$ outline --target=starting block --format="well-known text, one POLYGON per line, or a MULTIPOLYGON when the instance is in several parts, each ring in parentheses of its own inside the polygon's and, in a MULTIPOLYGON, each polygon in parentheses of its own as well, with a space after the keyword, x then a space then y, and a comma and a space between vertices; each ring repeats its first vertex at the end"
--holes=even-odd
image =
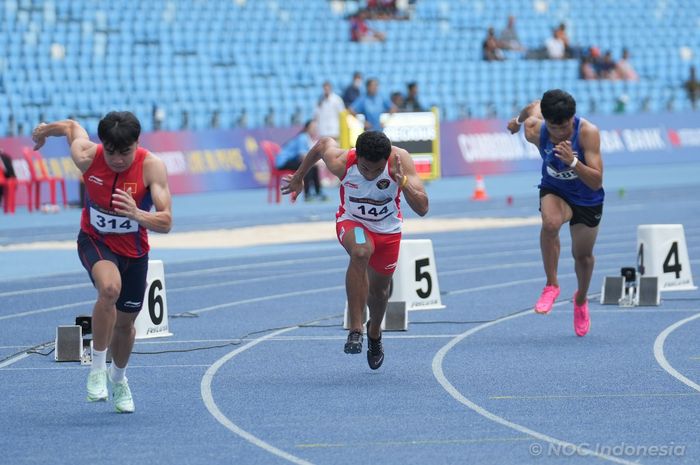
POLYGON ((164 268, 162 260, 149 260, 146 291, 143 300, 143 306, 134 323, 136 331, 136 339, 143 339, 172 336, 172 334, 169 330, 166 291, 164 275, 164 268))
POLYGON ((658 277, 659 287, 660 292, 671 291, 697 290, 697 288, 693 283, 691 267, 685 237, 683 224, 654 224, 652 225, 639 225, 637 231, 637 257, 639 274, 645 277, 658 277))
POLYGON ((621 276, 605 276, 601 292, 600 303, 604 305, 616 304, 622 307, 647 306, 658 306, 660 303, 660 296, 659 281, 657 277, 641 277, 637 280, 635 269, 631 267, 621 268, 621 276))
MULTIPOLYGON (((92 333, 91 322, 91 316, 76 316, 76 325, 61 325, 57 327, 56 333, 54 357, 57 362, 78 361, 83 365, 91 365, 93 345, 91 337, 84 337, 92 333)), ((111 362, 111 352, 108 347, 106 358, 107 362, 111 362)))
POLYGON ((660 305, 660 290, 658 277, 639 277, 639 283, 636 294, 636 304, 640 306, 656 306, 660 305))
POLYGON ((56 361, 62 362, 69 361, 80 361, 83 353, 83 347, 82 328, 78 325, 59 325, 56 330, 54 357, 56 361))

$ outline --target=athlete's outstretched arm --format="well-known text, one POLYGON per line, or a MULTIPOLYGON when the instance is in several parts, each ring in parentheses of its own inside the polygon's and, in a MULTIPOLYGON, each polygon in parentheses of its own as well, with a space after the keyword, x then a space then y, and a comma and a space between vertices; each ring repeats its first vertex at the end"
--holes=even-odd
POLYGON ((525 136, 528 141, 534 144, 539 144, 539 133, 544 120, 540 108, 540 101, 536 100, 531 103, 522 109, 518 116, 515 117, 510 120, 507 126, 512 135, 513 134, 517 133, 523 124, 525 127, 525 136))
POLYGON ((393 169, 395 180, 401 187, 404 197, 412 210, 421 216, 425 216, 429 208, 429 201, 422 182, 416 171, 413 160, 409 153, 404 149, 394 147, 395 157, 395 164, 393 169))
POLYGON ((116 212, 136 221, 144 228, 161 233, 168 233, 172 226, 171 196, 167 180, 167 170, 162 160, 149 153, 144 161, 144 182, 150 191, 155 208, 155 212, 149 212, 139 209, 130 193, 116 188, 113 197, 113 203, 116 212))
POLYGON ((96 151, 97 144, 91 141, 86 131, 76 121, 70 120, 63 120, 50 123, 41 123, 35 127, 32 133, 32 138, 35 143, 34 150, 39 150, 44 144, 47 137, 55 136, 66 137, 71 151, 71 156, 75 164, 83 173, 88 169, 94 158, 96 151))
POLYGON ((283 178, 284 182, 281 189, 282 194, 286 195, 292 193, 299 194, 303 188, 303 179, 316 162, 322 159, 330 172, 340 179, 345 175, 346 156, 347 150, 341 149, 333 138, 327 137, 323 137, 314 145, 304 158, 300 166, 293 175, 288 175, 283 178))

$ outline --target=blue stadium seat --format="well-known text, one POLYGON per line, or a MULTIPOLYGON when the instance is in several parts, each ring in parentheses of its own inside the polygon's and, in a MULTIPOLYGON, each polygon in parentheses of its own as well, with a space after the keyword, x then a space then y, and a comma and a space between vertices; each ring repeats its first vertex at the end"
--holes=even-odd
MULTIPOLYGON (((261 126, 271 105, 278 123, 286 125, 298 108, 306 118, 312 113, 323 80, 330 79, 341 93, 355 69, 381 80, 382 91, 404 90, 407 81, 419 81, 424 102, 442 106, 444 119, 464 117, 466 104, 474 116, 511 114, 513 105, 528 102, 549 87, 563 87, 574 93, 585 110, 595 99, 597 112, 612 112, 615 100, 624 93, 631 99, 628 108, 640 108, 647 97, 652 111, 664 110, 671 98, 677 111, 689 108, 682 86, 691 64, 700 65, 700 60, 683 61, 680 47, 688 47, 700 56, 700 35, 696 27, 700 4, 692 1, 666 0, 662 8, 657 0, 639 0, 633 8, 611 0, 597 10, 568 9, 564 0, 549 1, 549 14, 539 14, 531 2, 508 0, 488 4, 468 1, 422 0, 416 3, 412 21, 372 21, 372 25, 388 33, 387 43, 350 43, 348 23, 342 14, 336 14, 326 0, 312 0, 238 3, 227 0, 211 0, 193 5, 187 0, 156 0, 135 4, 128 0, 97 4, 87 0, 54 1, 55 21, 38 9, 16 7, 25 3, 6 2, 0 22, 0 48, 4 50, 1 94, 9 103, 0 120, 0 132, 7 132, 8 110, 24 123, 38 115, 9 102, 39 102, 45 114, 105 112, 105 105, 126 108, 141 101, 156 102, 164 108, 183 103, 194 106, 190 126, 206 126, 215 105, 221 107, 221 126, 237 125, 242 106, 249 109, 249 126, 261 126), (510 13, 517 14, 520 39, 530 49, 540 47, 562 17, 566 19, 572 42, 582 46, 597 45, 602 50, 611 49, 617 59, 623 47, 628 47, 642 80, 635 83, 605 82, 587 84, 578 80, 578 61, 539 61, 522 59, 520 52, 508 52, 506 62, 488 63, 481 62, 481 43, 489 24, 500 31, 510 13), (59 60, 51 59, 51 44, 64 45, 66 56, 59 60), (72 96, 77 84, 89 90, 92 97, 72 96)), ((181 114, 167 114, 166 125, 173 130, 181 126, 181 114)), ((345 13, 349 13, 359 2, 346 2, 345 13)))

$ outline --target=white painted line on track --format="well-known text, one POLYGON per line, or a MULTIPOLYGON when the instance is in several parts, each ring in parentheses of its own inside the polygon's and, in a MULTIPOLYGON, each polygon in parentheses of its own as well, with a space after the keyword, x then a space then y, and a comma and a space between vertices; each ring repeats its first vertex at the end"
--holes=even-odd
POLYGON ((236 356, 245 351, 268 339, 272 338, 280 334, 297 329, 297 326, 279 330, 262 337, 251 342, 230 352, 216 361, 206 372, 203 377, 201 383, 201 395, 205 405, 208 410, 217 421, 232 432, 252 444, 270 453, 297 465, 312 465, 311 463, 289 453, 277 448, 248 432, 237 425, 227 418, 220 410, 213 399, 211 385, 214 378, 218 370, 227 362, 236 356))
MULTIPOLYGON (((318 257, 311 259, 290 259, 207 268, 178 272, 167 273, 167 278, 188 277, 196 275, 209 274, 227 271, 234 271, 307 263, 314 261, 320 262, 345 258, 341 255, 318 257)), ((282 278, 298 276, 298 272, 286 274, 273 275, 184 287, 177 287, 169 286, 169 292, 175 292, 209 288, 235 284, 240 284, 282 278)), ((467 258, 473 259, 493 257, 512 256, 516 254, 540 253, 539 247, 526 249, 519 248, 512 250, 501 250, 497 252, 452 254, 442 259, 442 262, 467 258)), ((36 293, 68 290, 92 287, 90 282, 75 284, 1 292, 0 297, 5 297, 36 293)), ((619 242, 606 242, 599 237, 596 246, 596 250, 608 247, 616 247, 633 244, 629 241, 619 242)), ((451 251, 463 249, 470 249, 474 247, 466 243, 466 245, 435 247, 436 252, 441 251, 451 251)), ((613 254, 596 254, 597 258, 601 259, 605 257, 614 258, 630 255, 626 253, 615 253, 613 254)), ((442 271, 440 275, 471 272, 472 269, 442 271)), ((502 267, 519 267, 531 262, 521 262, 517 264, 498 265, 502 267)), ((325 271, 341 271, 346 268, 339 268, 325 271)), ((541 264, 541 260, 534 263, 541 264)))
POLYGON ((38 292, 49 292, 58 291, 69 290, 86 287, 93 287, 92 283, 88 281, 88 282, 77 284, 73 284, 41 288, 23 289, 21 290, 4 292, 0 293, 0 297, 9 297, 19 295, 30 294, 34 294, 38 292))
POLYGON ((297 291, 261 297, 247 299, 211 306, 193 310, 185 311, 182 313, 200 314, 211 311, 243 305, 251 303, 256 303, 264 301, 273 300, 280 298, 312 294, 323 292, 345 289, 345 285, 338 285, 340 286, 335 286, 313 289, 302 291, 297 291))
MULTIPOLYGON (((532 310, 509 316, 483 324, 466 331, 452 340, 442 348, 438 352, 433 359, 432 368, 434 376, 446 391, 457 401, 482 416, 494 422, 530 436, 538 440, 574 451, 581 456, 592 456, 619 464, 632 465, 637 463, 621 459, 616 457, 598 453, 592 450, 549 436, 503 418, 487 410, 468 399, 457 390, 450 382, 445 375, 442 366, 446 354, 459 343, 468 337, 486 328, 523 316, 534 314, 532 310)), ((569 302, 555 303, 556 307, 569 302)))
POLYGON ((654 343, 653 349, 655 358, 658 364, 667 372, 672 376, 691 388, 699 392, 700 392, 700 385, 692 381, 672 367, 666 358, 664 352, 664 345, 667 338, 672 332, 684 325, 699 318, 700 318, 700 313, 697 314, 679 321, 671 325, 662 331, 657 337, 654 343))
POLYGON ((4 369, 4 368, 17 362, 29 356, 31 354, 24 352, 26 353, 19 354, 4 361, 4 362, 0 363, 0 369, 4 369))
POLYGON ((71 303, 52 307, 21 312, 8 315, 0 316, 0 321, 15 318, 32 315, 44 313, 85 305, 94 305, 96 298, 91 300, 71 303))
POLYGON ((253 268, 269 267, 285 265, 304 264, 336 260, 342 257, 341 255, 330 255, 332 256, 314 257, 309 257, 297 259, 290 259, 267 262, 263 262, 215 267, 179 272, 168 273, 167 277, 184 277, 198 275, 219 273, 229 271, 247 270, 253 268))
MULTIPOLYGON (((298 270, 291 273, 286 273, 242 279, 226 281, 221 281, 199 285, 195 285, 183 287, 168 288, 168 292, 173 292, 171 293, 221 287, 258 282, 270 281, 274 281, 278 279, 291 278, 297 278, 301 275, 298 270)), ((305 277, 319 275, 325 275, 333 273, 338 273, 346 271, 348 267, 344 267, 340 268, 325 268, 314 271, 304 271, 303 276, 305 277)))
MULTIPOLYGON (((57 367, 38 367, 6 368, 0 371, 0 372, 9 371, 44 371, 67 370, 86 370, 86 367, 82 366, 59 366, 57 367)), ((209 364, 171 364, 167 365, 128 365, 129 370, 145 368, 147 369, 158 368, 172 368, 176 369, 183 368, 209 368, 209 364)))

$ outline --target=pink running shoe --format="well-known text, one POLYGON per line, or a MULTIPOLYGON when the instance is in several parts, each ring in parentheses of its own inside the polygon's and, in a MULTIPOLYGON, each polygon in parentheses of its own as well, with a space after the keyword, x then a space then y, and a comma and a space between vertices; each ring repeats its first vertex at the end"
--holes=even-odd
POLYGON ((588 332, 590 328, 590 320, 588 306, 588 299, 580 306, 576 304, 576 300, 577 292, 573 296, 574 304, 574 326, 575 332, 577 336, 581 337, 585 336, 588 332))
POLYGON ((535 308, 535 312, 541 314, 547 314, 551 311, 553 304, 556 299, 560 294, 560 288, 556 286, 549 285, 545 286, 540 297, 536 303, 535 308))

